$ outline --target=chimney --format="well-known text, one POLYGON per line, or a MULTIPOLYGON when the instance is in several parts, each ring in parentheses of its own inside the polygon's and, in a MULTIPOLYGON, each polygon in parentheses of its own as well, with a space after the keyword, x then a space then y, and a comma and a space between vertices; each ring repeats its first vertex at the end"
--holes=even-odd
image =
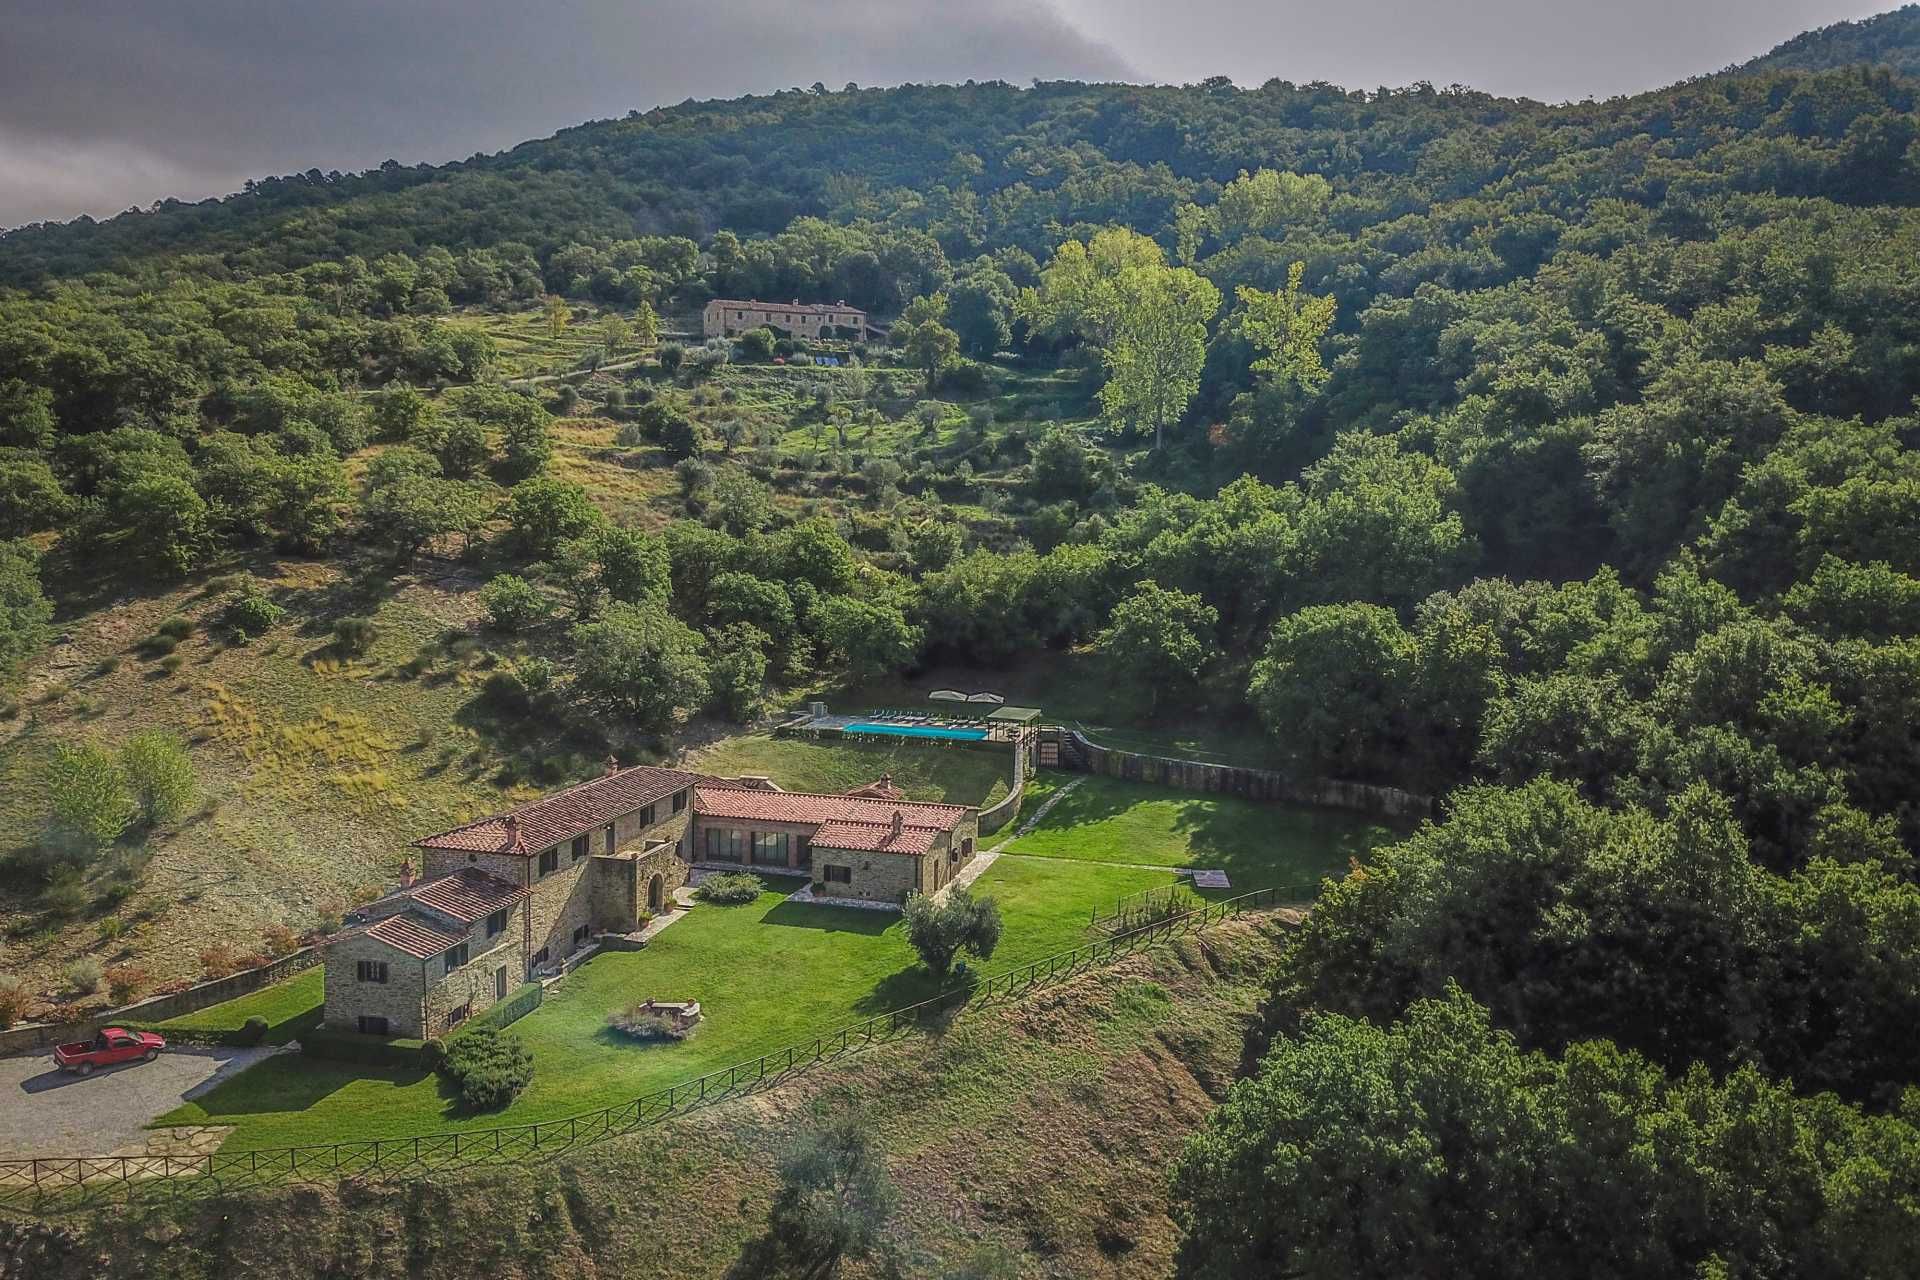
POLYGON ((402 888, 409 888, 415 883, 416 875, 411 859, 403 860, 401 871, 400 882, 402 888))
POLYGON ((519 830, 519 824, 517 818, 509 814, 504 820, 506 844, 506 851, 511 852, 520 851, 522 847, 519 830))
POLYGON ((892 814, 891 829, 892 837, 896 839, 902 835, 904 823, 902 811, 896 809, 892 814))
POLYGON ((605 776, 612 776, 620 771, 620 765, 616 756, 611 754, 606 758, 604 772, 605 776))

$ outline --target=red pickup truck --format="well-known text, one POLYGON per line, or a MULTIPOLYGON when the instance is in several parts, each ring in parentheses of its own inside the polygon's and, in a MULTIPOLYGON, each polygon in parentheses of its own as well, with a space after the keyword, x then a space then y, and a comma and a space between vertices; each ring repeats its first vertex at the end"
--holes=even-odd
POLYGON ((88 1074, 97 1067, 138 1060, 152 1061, 166 1046, 164 1039, 157 1034, 110 1027, 101 1030, 92 1041, 80 1041, 57 1046, 53 1052, 55 1064, 60 1070, 81 1075, 88 1074))

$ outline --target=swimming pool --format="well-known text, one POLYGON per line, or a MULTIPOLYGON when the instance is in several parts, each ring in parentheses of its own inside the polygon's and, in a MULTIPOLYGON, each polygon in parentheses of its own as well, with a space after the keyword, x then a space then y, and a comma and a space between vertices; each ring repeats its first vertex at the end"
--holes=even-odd
POLYGON ((843 730, 848 733, 869 733, 895 736, 967 741, 980 741, 988 738, 988 731, 980 728, 965 728, 910 724, 898 724, 879 722, 854 722, 846 725, 843 730))

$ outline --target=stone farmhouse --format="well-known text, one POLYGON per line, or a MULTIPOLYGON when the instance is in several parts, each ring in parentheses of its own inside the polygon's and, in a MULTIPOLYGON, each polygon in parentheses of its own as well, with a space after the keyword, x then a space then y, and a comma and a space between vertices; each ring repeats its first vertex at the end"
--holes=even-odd
POLYGON ((694 864, 809 874, 821 897, 899 903, 911 892, 933 893, 975 856, 978 811, 968 806, 907 802, 886 777, 843 795, 788 792, 761 778, 726 779, 649 765, 621 769, 611 762, 605 776, 415 842, 423 874, 357 911, 349 928, 328 945, 325 960, 325 1023, 332 1028, 374 1035, 420 1038, 442 1034, 538 977, 557 972, 599 934, 631 934, 646 916, 666 910, 694 864))
POLYGON ((703 332, 706 337, 731 337, 755 328, 767 327, 791 337, 812 339, 843 336, 862 341, 868 336, 867 313, 844 303, 829 304, 777 303, 723 299, 708 302, 703 312, 703 332))

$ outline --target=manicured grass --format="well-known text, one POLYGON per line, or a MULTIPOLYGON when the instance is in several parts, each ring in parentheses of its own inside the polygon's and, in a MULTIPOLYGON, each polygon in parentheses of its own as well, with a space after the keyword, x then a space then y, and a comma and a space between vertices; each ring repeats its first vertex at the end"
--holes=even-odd
MULTIPOLYGON (((418 1071, 387 1071, 287 1055, 268 1060, 155 1123, 237 1125, 228 1149, 245 1149, 492 1126, 565 1116, 620 1102, 858 1018, 913 1003, 934 991, 907 944, 897 914, 788 903, 789 883, 742 907, 703 906, 662 933, 643 953, 607 953, 589 962, 554 990, 540 1008, 512 1026, 534 1055, 536 1077, 526 1093, 504 1112, 472 1118, 455 1112, 437 1077, 418 1071), (673 1045, 636 1045, 607 1030, 607 1014, 649 997, 699 1000, 707 1016, 689 1040, 673 1045)), ((1000 901, 1006 925, 1000 949, 985 968, 1016 965, 1079 945, 1092 909, 1109 909, 1120 895, 1173 880, 1171 873, 1037 861, 995 865, 975 889, 1000 901)))
POLYGON ((1321 877, 1343 875, 1351 859, 1362 858, 1376 845, 1398 838, 1397 830, 1374 819, 1333 810, 1252 802, 1228 796, 1184 791, 1097 776, 1050 773, 1037 777, 1026 803, 1031 814, 1059 788, 1078 778, 1078 783, 1033 831, 1013 841, 1007 853, 1097 863, 1130 863, 1225 870, 1236 893, 1269 886, 1309 885, 1321 877))
POLYGON ((910 799, 985 806, 1006 793, 1012 769, 1011 752, 969 749, 910 742, 881 744, 813 741, 754 734, 728 739, 693 756, 689 767, 724 776, 765 775, 789 790, 837 793, 868 783, 887 772, 910 799))
POLYGON ((170 1032, 215 1033, 238 1031, 251 1017, 260 1016, 269 1023, 265 1044, 285 1044, 321 1023, 324 997, 324 966, 316 965, 285 981, 223 1003, 150 1025, 164 1035, 170 1032))

